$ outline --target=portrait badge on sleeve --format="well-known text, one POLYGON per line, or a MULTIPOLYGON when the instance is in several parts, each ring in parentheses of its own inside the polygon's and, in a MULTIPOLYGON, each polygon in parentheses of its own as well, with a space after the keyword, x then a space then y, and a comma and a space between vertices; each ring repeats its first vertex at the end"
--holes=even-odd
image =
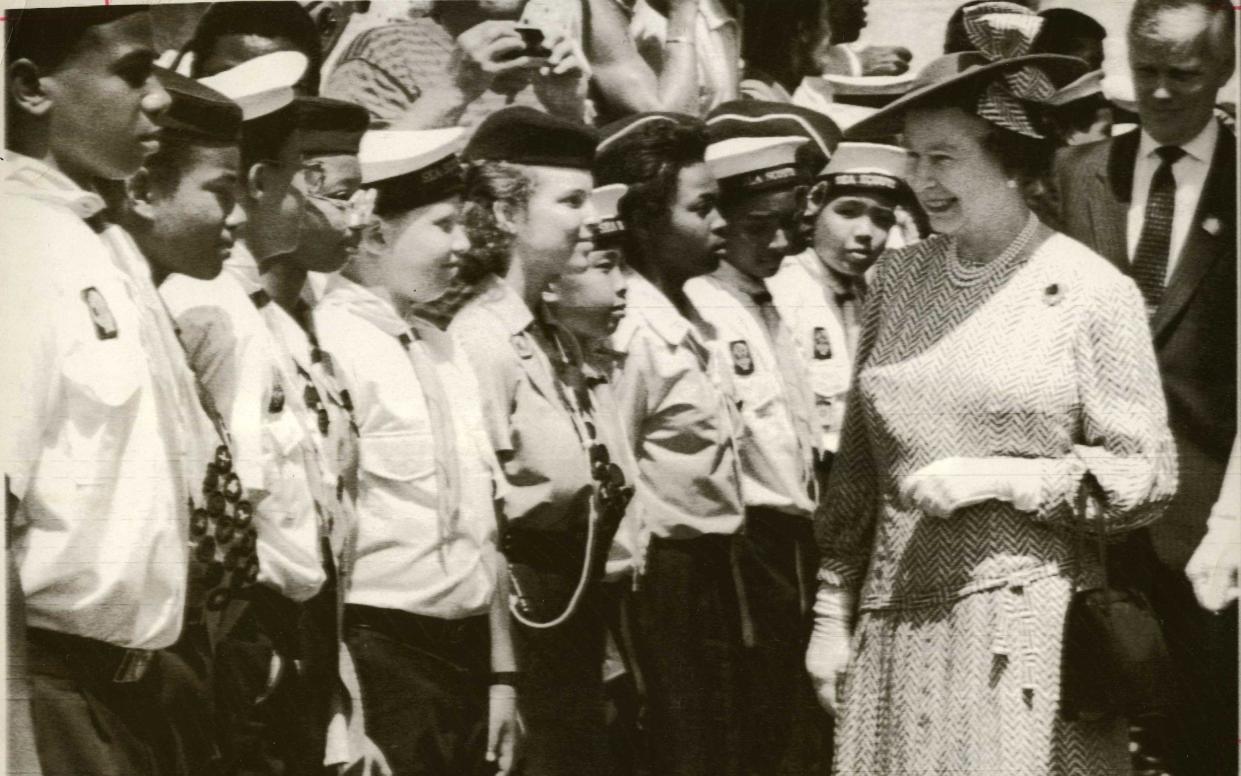
POLYGON ((813 330, 813 356, 815 360, 828 360, 832 358, 832 350, 830 340, 825 327, 815 327, 813 330))
POLYGON ((751 375, 754 371, 754 364, 749 345, 745 340, 737 340, 729 343, 730 354, 733 362, 735 375, 746 376, 751 375))
POLYGON ((102 294, 94 287, 88 287, 81 292, 81 297, 89 312, 98 339, 102 340, 115 339, 118 335, 118 329, 116 321, 110 308, 102 294))

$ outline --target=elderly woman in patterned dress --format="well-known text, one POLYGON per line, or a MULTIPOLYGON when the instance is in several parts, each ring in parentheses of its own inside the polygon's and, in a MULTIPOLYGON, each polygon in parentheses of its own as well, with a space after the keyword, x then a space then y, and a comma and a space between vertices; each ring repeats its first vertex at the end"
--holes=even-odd
POLYGON ((1073 588, 1098 582, 1098 558, 1078 554, 1073 525, 1079 490, 1090 484, 1085 518, 1093 532, 1131 531, 1156 519, 1175 488, 1175 458, 1143 304, 1135 284, 1098 255, 1041 224, 1024 202, 1023 185, 1045 155, 1042 133, 1028 107, 1086 68, 1072 57, 1024 56, 1041 21, 1020 6, 996 1, 968 8, 965 25, 978 51, 946 56, 930 64, 909 94, 852 130, 858 137, 902 132, 913 157, 909 180, 938 235, 881 259, 868 304, 839 456, 817 519, 823 557, 815 629, 806 662, 825 707, 838 713, 835 768, 838 774, 1128 774, 1125 721, 1114 718, 1070 722, 1059 713, 1062 633, 1073 588))

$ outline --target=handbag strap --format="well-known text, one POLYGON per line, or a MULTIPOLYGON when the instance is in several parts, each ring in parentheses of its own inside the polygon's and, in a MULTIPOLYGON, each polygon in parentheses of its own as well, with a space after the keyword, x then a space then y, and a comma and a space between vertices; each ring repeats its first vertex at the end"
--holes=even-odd
MULTIPOLYGON (((1076 495, 1073 524, 1076 541, 1078 581, 1084 576, 1081 560, 1086 556, 1088 527, 1087 511, 1091 494, 1098 489, 1097 481, 1091 472, 1086 471, 1083 475, 1076 495)), ((1102 580, 1102 589, 1107 590, 1109 586, 1107 563, 1107 548, 1103 532, 1099 531, 1096 535, 1102 580)))

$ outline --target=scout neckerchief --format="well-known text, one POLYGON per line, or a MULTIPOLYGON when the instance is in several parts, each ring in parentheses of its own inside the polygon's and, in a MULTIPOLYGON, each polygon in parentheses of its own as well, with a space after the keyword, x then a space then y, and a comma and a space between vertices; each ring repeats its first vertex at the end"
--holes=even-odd
POLYGON ((806 392, 808 377, 798 355, 798 348, 790 332, 777 311, 770 293, 765 289, 750 294, 769 337, 777 368, 777 377, 781 385, 798 446, 799 460, 803 463, 802 480, 807 483, 807 495, 813 501, 817 499, 816 484, 813 467, 816 446, 811 418, 812 396, 806 392))
POLYGON ((431 357, 410 317, 405 317, 411 325, 396 338, 405 350, 421 387, 432 427, 437 491, 437 510, 441 558, 448 540, 455 535, 459 517, 461 494, 461 478, 459 452, 456 447, 455 429, 449 403, 431 357))
MULTIPOLYGON (((259 290, 250 295, 255 305, 264 315, 265 322, 278 349, 276 365, 288 386, 302 385, 301 401, 307 415, 294 411, 294 417, 302 427, 313 464, 306 467, 309 484, 319 512, 320 537, 332 541, 332 557, 328 558, 335 565, 335 554, 341 551, 343 532, 348 531, 350 522, 345 515, 345 473, 338 473, 334 483, 326 469, 329 457, 336 452, 331 450, 333 426, 328 402, 341 410, 356 434, 352 416, 352 403, 347 391, 328 390, 328 376, 334 385, 334 373, 328 355, 321 350, 312 329, 306 329, 305 324, 296 317, 288 316, 307 334, 311 348, 311 364, 304 364, 296 356, 280 330, 281 322, 270 319, 285 312, 281 311, 265 312, 265 308, 274 303, 265 291, 259 290), (314 418, 313 425, 308 424, 310 417, 314 418)), ((305 320, 313 319, 306 313, 305 320)), ((349 433, 338 429, 337 433, 349 433)))
POLYGON ((175 441, 172 450, 178 451, 191 516, 188 527, 192 563, 197 563, 201 574, 190 578, 203 585, 201 591, 190 590, 187 594, 187 612, 192 622, 204 605, 211 639, 220 636, 222 612, 231 599, 256 581, 259 572, 252 504, 243 498, 244 487, 233 468, 230 437, 225 424, 185 361, 176 325, 150 279, 150 268, 121 227, 101 223, 99 233, 109 248, 142 321, 139 332, 144 352, 148 354, 156 389, 157 406, 161 407, 161 429, 175 441), (211 434, 202 421, 205 417, 213 424, 217 445, 209 445, 211 434), (203 478, 198 480, 199 468, 208 457, 203 478), (200 591, 204 601, 194 600, 200 591))

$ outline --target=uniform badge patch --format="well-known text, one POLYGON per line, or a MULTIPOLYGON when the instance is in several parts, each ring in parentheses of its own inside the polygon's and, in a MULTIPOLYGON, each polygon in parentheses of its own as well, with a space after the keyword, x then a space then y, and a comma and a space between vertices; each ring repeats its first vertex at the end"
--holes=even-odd
POLYGON ((815 360, 828 360, 832 358, 832 349, 829 337, 825 327, 815 327, 813 330, 813 356, 815 360))
POLYGON ((746 376, 751 375, 754 371, 754 364, 752 355, 748 343, 744 340, 737 340, 729 343, 730 354, 732 358, 735 374, 742 376, 746 376))
POLYGON ((511 337, 511 343, 516 353, 523 359, 529 359, 533 357, 534 353, 531 344, 524 333, 519 333, 511 337))
POLYGON ((102 340, 113 339, 118 336, 118 329, 116 321, 110 308, 102 294, 94 287, 88 287, 81 292, 81 297, 89 312, 98 339, 102 340))

